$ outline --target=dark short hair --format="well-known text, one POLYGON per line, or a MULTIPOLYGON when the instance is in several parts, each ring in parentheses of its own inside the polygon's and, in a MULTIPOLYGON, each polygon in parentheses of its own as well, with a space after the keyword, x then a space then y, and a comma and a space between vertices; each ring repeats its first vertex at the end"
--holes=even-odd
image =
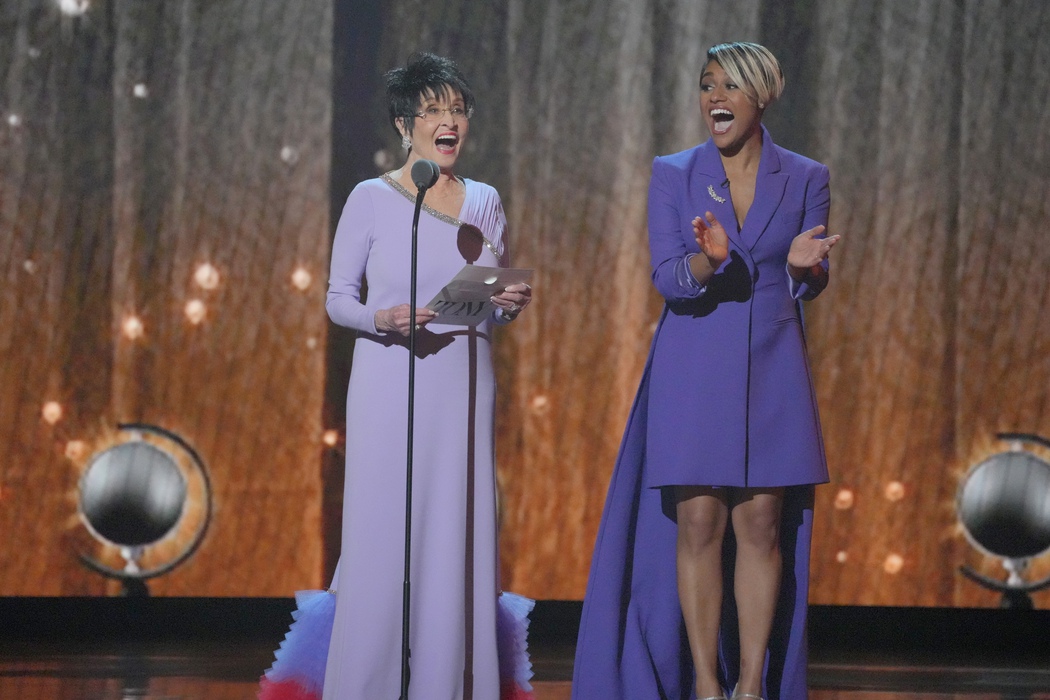
POLYGON ((451 97, 458 94, 464 100, 464 107, 470 114, 476 105, 474 95, 461 71, 453 60, 425 52, 420 52, 413 55, 405 66, 392 69, 385 74, 390 124, 398 134, 397 119, 403 118, 406 130, 411 134, 415 118, 423 98, 430 95, 451 97))

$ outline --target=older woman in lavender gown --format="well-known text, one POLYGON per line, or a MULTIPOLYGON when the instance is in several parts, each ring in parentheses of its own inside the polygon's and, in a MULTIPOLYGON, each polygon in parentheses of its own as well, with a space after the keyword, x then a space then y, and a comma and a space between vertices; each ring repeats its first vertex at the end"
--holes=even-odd
MULTIPOLYGON (((476 97, 452 60, 423 53, 386 76, 390 121, 408 155, 403 167, 357 185, 350 194, 336 229, 326 307, 333 322, 357 331, 347 401, 346 462, 341 559, 333 586, 335 606, 323 683, 323 700, 371 700, 400 697, 406 467, 408 338, 412 325, 417 328, 415 361, 409 700, 452 700, 496 698, 523 690, 508 684, 514 671, 497 652, 497 621, 506 608, 500 604, 493 439, 495 386, 491 350, 493 327, 513 322, 531 301, 531 287, 512 284, 492 298, 492 313, 477 326, 447 325, 425 305, 466 265, 508 266, 506 219, 498 194, 491 186, 457 176, 455 167, 469 134, 476 97), (412 166, 420 159, 434 161, 441 174, 426 193, 418 229, 418 286, 415 314, 410 303, 411 230, 417 189, 412 179, 412 166)), ((267 678, 271 687, 296 674, 283 667, 281 653, 267 678)), ((295 646, 295 625, 285 646, 295 646)), ((530 687, 519 672, 519 686, 530 687)))
POLYGON ((666 302, 622 443, 597 540, 578 641, 573 697, 582 700, 769 698, 799 700, 806 698, 806 613, 813 486, 828 479, 813 384, 806 355, 801 302, 819 295, 828 282, 828 253, 839 237, 825 235, 830 201, 828 168, 775 145, 760 120, 785 83, 777 60, 766 48, 746 42, 711 47, 700 77, 700 109, 712 138, 697 147, 654 160, 649 196, 649 237, 654 284, 666 302))
POLYGON ((415 390, 412 590, 410 699, 496 698, 499 694, 496 625, 498 581, 493 433, 495 387, 491 357, 491 327, 512 322, 530 302, 531 289, 523 284, 511 286, 495 297, 492 317, 474 328, 444 324, 424 305, 466 264, 507 266, 506 219, 497 192, 489 185, 456 176, 454 169, 468 136, 476 98, 457 67, 449 60, 426 53, 387 75, 390 119, 408 153, 404 167, 358 185, 350 195, 338 224, 333 250, 327 308, 333 322, 357 330, 347 407, 347 453, 341 559, 335 619, 325 681, 324 700, 367 700, 398 696, 400 665, 407 376, 407 338, 411 324, 418 325, 415 390), (418 300, 414 318, 409 305, 411 224, 416 190, 410 171, 419 158, 438 164, 441 177, 427 192, 419 228, 418 300))

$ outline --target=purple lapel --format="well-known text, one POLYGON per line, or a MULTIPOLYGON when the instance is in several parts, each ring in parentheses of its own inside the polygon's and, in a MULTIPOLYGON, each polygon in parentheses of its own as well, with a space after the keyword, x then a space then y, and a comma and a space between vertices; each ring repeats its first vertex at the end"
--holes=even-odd
POLYGON ((698 176, 697 182, 703 190, 698 196, 704 209, 696 214, 702 217, 705 211, 711 211, 723 226, 728 236, 738 249, 747 251, 748 247, 741 238, 728 188, 722 186, 726 180, 726 176, 719 153, 712 140, 710 139, 699 147, 695 167, 698 176))
POLYGON ((747 231, 746 240, 750 242, 749 249, 753 249, 766 230, 772 218, 783 198, 788 178, 786 173, 781 172, 780 159, 772 140, 764 126, 762 126, 763 144, 756 184, 754 200, 745 220, 744 227, 747 231))

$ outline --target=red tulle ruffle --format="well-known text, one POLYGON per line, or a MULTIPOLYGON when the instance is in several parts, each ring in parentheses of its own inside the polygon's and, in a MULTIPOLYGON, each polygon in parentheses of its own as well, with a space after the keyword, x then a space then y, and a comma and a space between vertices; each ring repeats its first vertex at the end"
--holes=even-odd
POLYGON ((258 700, 321 700, 321 696, 315 693, 310 692, 294 681, 288 680, 277 682, 272 682, 263 677, 260 683, 260 688, 258 696, 258 700))
POLYGON ((523 690, 517 683, 505 681, 501 683, 500 694, 500 700, 535 700, 533 693, 523 690))

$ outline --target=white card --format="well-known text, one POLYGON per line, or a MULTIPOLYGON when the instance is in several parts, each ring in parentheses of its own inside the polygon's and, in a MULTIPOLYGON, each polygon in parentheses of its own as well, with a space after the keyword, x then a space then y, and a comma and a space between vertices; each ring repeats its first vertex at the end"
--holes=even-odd
POLYGON ((475 326, 489 317, 495 307, 490 298, 500 293, 508 286, 530 281, 533 269, 487 267, 468 264, 425 306, 439 314, 429 324, 445 324, 475 326))

